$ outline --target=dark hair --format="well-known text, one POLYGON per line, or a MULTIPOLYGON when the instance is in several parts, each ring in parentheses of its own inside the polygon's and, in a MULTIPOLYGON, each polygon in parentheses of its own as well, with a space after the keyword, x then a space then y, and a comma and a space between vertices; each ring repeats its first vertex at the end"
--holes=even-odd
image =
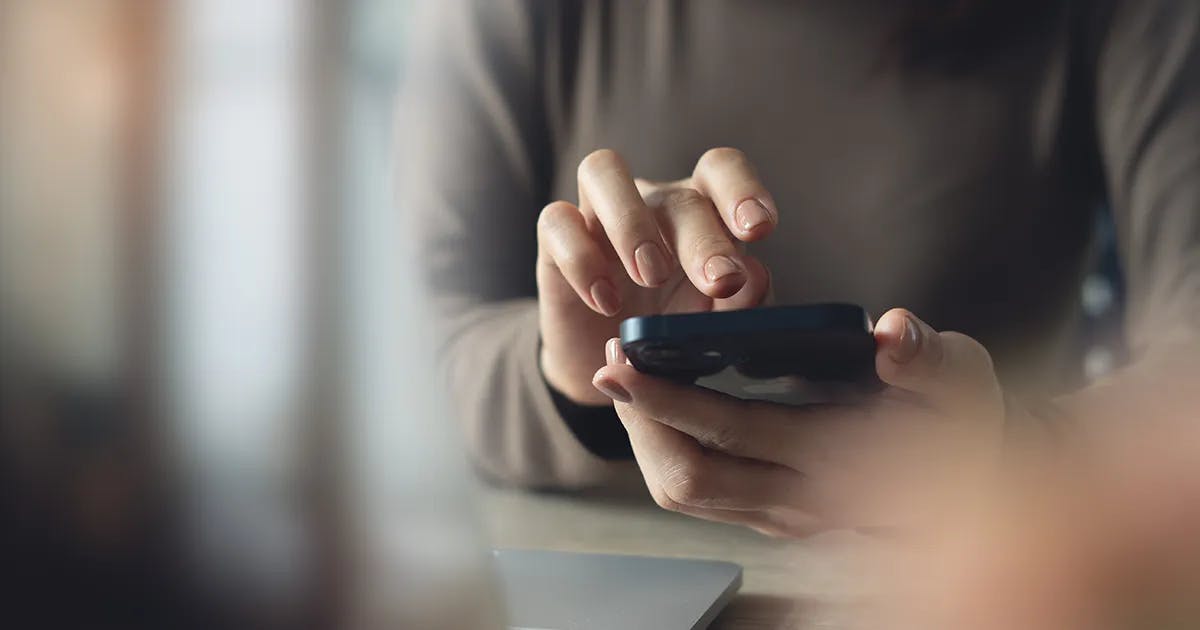
POLYGON ((888 60, 910 68, 924 68, 956 73, 969 71, 996 60, 1015 44, 1038 34, 1065 5, 1067 0, 897 0, 896 20, 885 49, 888 60))

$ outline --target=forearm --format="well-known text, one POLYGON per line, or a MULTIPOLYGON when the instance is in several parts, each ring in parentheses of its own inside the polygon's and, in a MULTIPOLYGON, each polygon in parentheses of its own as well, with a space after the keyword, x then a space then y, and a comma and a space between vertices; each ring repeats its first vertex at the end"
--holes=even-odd
POLYGON ((471 457, 483 473, 500 482, 532 487, 569 488, 604 484, 625 464, 605 460, 589 452, 560 417, 538 367, 538 325, 535 299, 520 299, 480 304, 459 298, 437 298, 438 313, 444 318, 444 343, 441 359, 446 389, 453 404, 471 457))

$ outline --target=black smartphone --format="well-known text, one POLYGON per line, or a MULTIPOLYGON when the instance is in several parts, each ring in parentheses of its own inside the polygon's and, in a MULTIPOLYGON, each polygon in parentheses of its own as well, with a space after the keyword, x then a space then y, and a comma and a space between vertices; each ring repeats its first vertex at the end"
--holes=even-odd
POLYGON ((625 319, 619 328, 622 346, 632 365, 641 372, 678 381, 692 382, 733 368, 744 379, 765 380, 795 377, 812 382, 834 382, 875 386, 878 382, 875 371, 875 344, 870 317, 862 307, 850 304, 827 303, 806 305, 769 307, 731 311, 645 316, 625 319))

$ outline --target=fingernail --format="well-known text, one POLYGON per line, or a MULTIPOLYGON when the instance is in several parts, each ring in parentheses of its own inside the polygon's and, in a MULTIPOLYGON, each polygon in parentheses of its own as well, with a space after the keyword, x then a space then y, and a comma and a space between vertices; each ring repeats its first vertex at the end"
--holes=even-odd
POLYGON ((912 360, 917 354, 921 340, 921 334, 920 327, 913 317, 906 315, 903 322, 903 329, 896 345, 892 348, 890 355, 893 361, 903 364, 912 360))
POLYGON ((619 338, 611 338, 606 344, 606 352, 609 365, 617 365, 624 364, 626 360, 619 338))
POLYGON ((752 231, 759 226, 770 221, 770 213, 763 204, 754 199, 747 199, 739 204, 735 210, 735 220, 738 226, 744 231, 748 232, 752 231))
POLYGON ((723 255, 717 255, 708 259, 704 266, 704 271, 706 279, 711 283, 715 283, 725 277, 736 273, 740 273, 740 269, 734 261, 728 257, 723 255))
POLYGON ((635 258, 638 270, 644 283, 650 286, 657 286, 667 281, 671 273, 670 265, 661 247, 652 242, 647 242, 638 247, 635 251, 635 258))
POLYGON ((606 376, 598 376, 593 381, 593 385, 597 390, 616 401, 624 403, 628 403, 632 401, 632 397, 626 390, 606 376))
POLYGON ((597 280, 591 285, 590 292, 592 298, 597 308, 605 315, 610 317, 619 312, 621 305, 621 301, 620 297, 612 283, 607 278, 602 278, 597 280))

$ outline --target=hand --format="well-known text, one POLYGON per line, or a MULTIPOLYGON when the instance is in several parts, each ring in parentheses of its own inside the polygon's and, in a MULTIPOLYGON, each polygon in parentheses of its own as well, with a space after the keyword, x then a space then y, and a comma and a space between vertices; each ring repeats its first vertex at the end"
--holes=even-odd
POLYGON ((633 178, 622 157, 610 150, 595 151, 578 166, 579 206, 560 200, 545 206, 538 220, 538 279, 542 370, 550 385, 580 404, 606 404, 609 400, 591 386, 592 373, 604 364, 603 341, 616 335, 621 318, 650 314, 747 308, 759 305, 768 293, 769 277, 763 265, 743 251, 742 243, 764 239, 778 222, 778 210, 745 154, 730 148, 711 149, 700 158, 691 177, 671 183, 656 183, 633 178))
POLYGON ((607 365, 594 373, 594 386, 614 400, 647 485, 656 502, 664 508, 707 519, 742 524, 772 535, 797 536, 833 526, 913 526, 935 519, 937 509, 965 497, 996 462, 1004 420, 1003 398, 986 349, 969 337, 953 332, 937 332, 903 309, 886 312, 876 327, 876 371, 887 387, 862 402, 795 407, 741 400, 699 387, 675 384, 639 373, 626 360, 615 338, 606 345, 607 365))
MULTIPOLYGON (((1021 468, 980 502, 974 513, 944 529, 931 544, 874 546, 884 554, 860 564, 882 597, 859 625, 928 630, 953 629, 1094 630, 1104 628, 1200 628, 1200 538, 1200 460, 1197 456, 1200 432, 1193 409, 1182 408, 1176 418, 1170 412, 1135 416, 1137 421, 1101 426, 1105 418, 1076 416, 1068 431, 1071 438, 1058 444, 1051 457, 1021 460, 1021 468)), ((1143 392, 1128 394, 1138 408, 1152 409, 1143 392)))

